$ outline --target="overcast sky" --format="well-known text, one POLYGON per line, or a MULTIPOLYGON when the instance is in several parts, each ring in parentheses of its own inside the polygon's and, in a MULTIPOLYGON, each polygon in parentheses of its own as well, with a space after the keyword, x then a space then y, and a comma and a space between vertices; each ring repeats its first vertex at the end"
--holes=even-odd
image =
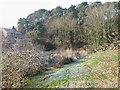
MULTIPOLYGON (((38 10, 41 9, 45 9, 50 10, 56 7, 57 6, 62 6, 64 8, 66 7, 67 8, 71 6, 71 4, 76 5, 84 1, 90 2, 99 1, 97 0, 0 0, 0 27, 10 27, 14 26, 12 25, 17 26, 18 19, 20 18, 27 17, 28 14, 33 13, 33 12, 38 10)), ((119 1, 117 0, 98 0, 102 2, 103 2, 103 3, 108 1, 110 2, 115 1, 119 1)))

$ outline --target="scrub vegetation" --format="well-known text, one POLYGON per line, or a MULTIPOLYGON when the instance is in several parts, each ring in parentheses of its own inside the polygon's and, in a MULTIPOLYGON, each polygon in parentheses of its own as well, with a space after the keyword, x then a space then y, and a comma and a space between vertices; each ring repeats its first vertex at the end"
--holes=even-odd
POLYGON ((120 45, 120 35, 118 31, 120 19, 118 18, 119 14, 119 8, 120 2, 110 2, 102 3, 98 1, 93 3, 83 2, 77 5, 72 5, 67 9, 60 6, 50 10, 41 9, 30 14, 25 18, 20 18, 18 21, 18 29, 22 34, 24 36, 29 36, 24 39, 23 46, 19 48, 17 44, 18 48, 9 50, 5 49, 2 50, 2 64, 2 88, 119 88, 118 82, 119 76, 118 72, 119 67, 118 52, 120 45))

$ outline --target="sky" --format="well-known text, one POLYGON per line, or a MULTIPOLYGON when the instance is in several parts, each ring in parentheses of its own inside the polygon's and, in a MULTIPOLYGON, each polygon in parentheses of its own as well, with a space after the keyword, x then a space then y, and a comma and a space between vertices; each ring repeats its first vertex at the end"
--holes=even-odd
POLYGON ((13 24, 16 28, 17 27, 17 23, 20 17, 21 18, 26 18, 27 16, 35 11, 40 10, 38 9, 43 9, 50 10, 54 8, 56 8, 56 6, 60 6, 64 8, 68 8, 72 5, 76 5, 81 3, 82 2, 86 1, 88 2, 101 1, 102 3, 106 2, 110 1, 108 2, 119 1, 117 0, 0 0, 0 28, 5 27, 5 28, 9 28, 13 26, 13 24))

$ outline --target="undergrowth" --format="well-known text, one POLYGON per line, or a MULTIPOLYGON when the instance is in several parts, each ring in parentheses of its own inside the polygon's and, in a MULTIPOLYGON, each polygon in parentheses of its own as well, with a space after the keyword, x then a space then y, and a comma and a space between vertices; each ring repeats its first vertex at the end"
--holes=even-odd
POLYGON ((24 81, 25 80, 27 76, 31 76, 41 72, 45 71, 45 67, 47 67, 46 61, 47 59, 47 56, 45 60, 45 56, 44 58, 41 52, 41 55, 39 52, 29 51, 28 52, 26 51, 23 52, 3 52, 3 56, 2 61, 3 59, 2 66, 2 84, 3 88, 13 88, 20 87, 26 84, 24 81))

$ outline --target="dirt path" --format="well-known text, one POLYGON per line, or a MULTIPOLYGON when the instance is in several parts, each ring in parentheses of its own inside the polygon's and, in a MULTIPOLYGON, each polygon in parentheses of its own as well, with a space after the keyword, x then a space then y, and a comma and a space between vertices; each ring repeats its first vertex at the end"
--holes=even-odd
POLYGON ((81 59, 75 62, 70 64, 64 65, 64 67, 59 69, 53 69, 49 71, 47 71, 41 74, 31 77, 30 78, 26 80, 28 84, 25 86, 23 87, 26 88, 50 88, 48 87, 53 88, 60 87, 58 88, 63 87, 68 87, 71 82, 72 82, 74 76, 75 77, 77 75, 88 74, 89 72, 88 70, 82 67, 82 66, 85 62, 87 59, 85 58, 86 59, 81 59))

